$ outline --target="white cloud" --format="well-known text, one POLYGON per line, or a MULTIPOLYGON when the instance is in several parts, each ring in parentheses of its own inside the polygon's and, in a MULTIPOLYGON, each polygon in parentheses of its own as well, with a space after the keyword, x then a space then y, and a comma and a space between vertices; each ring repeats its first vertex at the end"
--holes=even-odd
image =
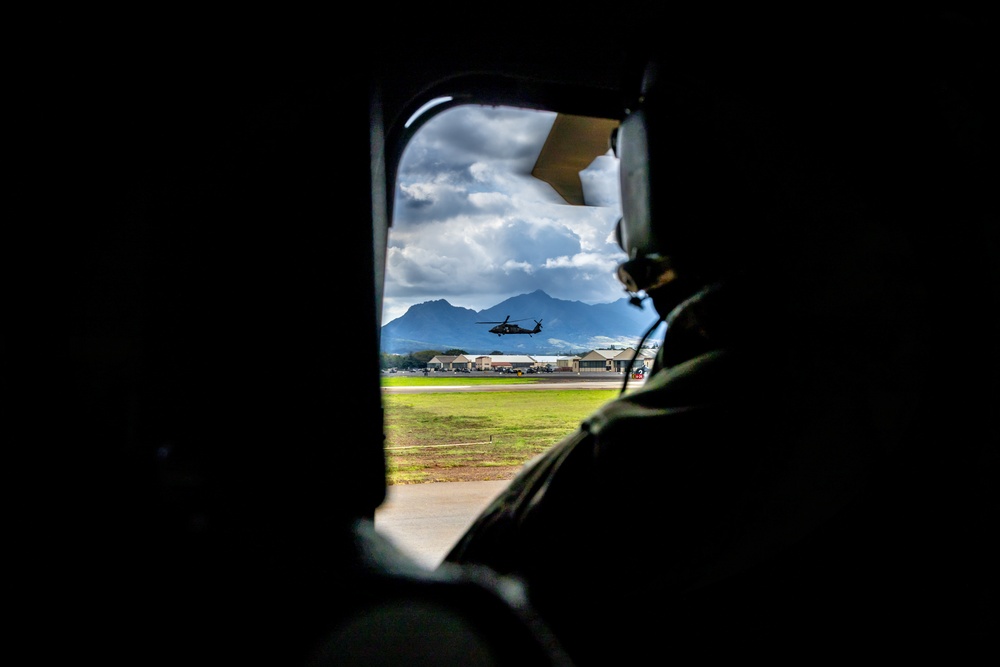
POLYGON ((395 212, 387 256, 383 324, 402 315, 410 305, 443 298, 456 306, 482 310, 513 296, 541 289, 554 298, 604 304, 625 295, 615 276, 615 267, 625 256, 614 242, 613 228, 620 214, 617 160, 610 155, 598 157, 580 176, 589 206, 568 206, 550 185, 529 175, 556 114, 488 107, 455 107, 430 120, 417 133, 405 151, 398 175, 395 212))

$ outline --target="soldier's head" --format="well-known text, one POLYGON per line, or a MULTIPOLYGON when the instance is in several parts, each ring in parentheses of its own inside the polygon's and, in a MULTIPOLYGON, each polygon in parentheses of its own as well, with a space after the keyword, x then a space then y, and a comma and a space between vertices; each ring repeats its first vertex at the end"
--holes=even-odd
POLYGON ((618 269, 618 277, 630 293, 645 292, 663 317, 681 301, 708 284, 747 273, 767 245, 777 180, 768 127, 757 118, 755 109, 731 91, 722 92, 702 82, 661 72, 658 64, 650 63, 645 71, 640 94, 611 140, 619 160, 623 215, 616 228, 617 242, 629 257, 618 269))

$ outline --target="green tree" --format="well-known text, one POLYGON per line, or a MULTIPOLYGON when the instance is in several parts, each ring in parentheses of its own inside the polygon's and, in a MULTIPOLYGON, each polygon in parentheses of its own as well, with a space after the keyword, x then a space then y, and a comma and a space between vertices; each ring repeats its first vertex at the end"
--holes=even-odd
POLYGON ((456 356, 468 354, 464 350, 456 349, 451 349, 444 352, 445 355, 452 356, 456 356))
POLYGON ((442 352, 435 350, 423 350, 414 352, 410 355, 417 360, 421 367, 426 366, 427 362, 434 357, 443 354, 442 352))
POLYGON ((503 351, 495 350, 491 352, 490 352, 489 356, 500 356, 504 355, 503 351))
POLYGON ((402 355, 380 352, 380 368, 383 370, 395 367, 402 367, 402 355))

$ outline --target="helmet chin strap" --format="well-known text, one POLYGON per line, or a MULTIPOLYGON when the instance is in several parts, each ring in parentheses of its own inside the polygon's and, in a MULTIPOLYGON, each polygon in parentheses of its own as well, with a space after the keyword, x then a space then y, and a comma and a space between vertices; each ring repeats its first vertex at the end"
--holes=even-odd
MULTIPOLYGON (((618 396, 624 395, 627 389, 630 376, 635 367, 635 362, 644 344, 649 337, 656 329, 665 318, 659 314, 656 320, 647 330, 642 337, 633 354, 628 366, 629 371, 625 375, 622 387, 618 396)), ((641 305, 641 300, 636 295, 634 297, 641 305)))

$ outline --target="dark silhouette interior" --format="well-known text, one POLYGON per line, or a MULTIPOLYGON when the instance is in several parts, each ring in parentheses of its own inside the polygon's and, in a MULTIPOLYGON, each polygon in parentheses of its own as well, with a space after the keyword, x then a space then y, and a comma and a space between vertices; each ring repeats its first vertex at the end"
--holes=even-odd
MULTIPOLYGON (((372 519, 386 492, 378 360, 382 278, 396 164, 412 131, 403 124, 420 104, 436 96, 621 120, 636 103, 642 67, 654 49, 667 65, 784 112, 783 147, 864 190, 900 224, 877 230, 886 262, 866 269, 910 300, 895 311, 865 313, 870 330, 838 328, 837 311, 872 284, 842 283, 813 314, 827 328, 819 341, 846 356, 882 351, 860 366, 915 390, 915 403, 884 408, 900 448, 886 453, 879 479, 826 532, 767 563, 801 575, 770 591, 751 578, 692 601, 692 613, 705 616, 698 639, 741 653, 726 642, 727 630, 754 616, 755 600, 793 597, 795 580, 812 587, 813 604, 845 602, 836 587, 848 580, 865 623, 887 622, 907 607, 933 613, 911 642, 961 646, 996 633, 997 361, 996 79, 985 20, 975 15, 954 34, 932 20, 904 40, 926 58, 886 58, 874 71, 854 61, 893 47, 892 22, 857 15, 779 44, 745 28, 751 17, 782 35, 772 17, 618 15, 594 37, 566 28, 519 32, 505 22, 453 31, 380 31, 380 22, 361 20, 373 37, 354 46, 303 41, 283 50, 227 48, 224 40, 169 49, 158 40, 77 54, 41 121, 68 157, 57 165, 68 187, 50 189, 9 248, 19 269, 4 333, 4 439, 30 483, 22 495, 26 584, 18 609, 39 631, 33 650, 95 656, 106 664, 571 664, 557 635, 491 571, 472 567, 423 572, 373 532, 372 519), (866 343, 903 323, 912 326, 912 348, 866 343), (912 79, 938 71, 929 91, 912 79), (941 107, 901 117, 930 99, 941 107), (814 568, 834 568, 845 567, 826 580, 814 568)), ((763 230, 721 229, 766 250, 802 248, 834 266, 836 249, 868 232, 861 216, 829 238, 812 235, 809 219, 782 239, 748 236, 763 230)), ((654 570, 662 527, 627 521, 620 545, 633 568, 654 570)), ((831 614, 810 631, 811 647, 855 645, 852 625, 831 614)), ((761 294, 755 332, 774 346, 795 329, 761 294)), ((609 633, 608 644, 649 641, 649 636, 609 633)), ((790 289, 797 289, 794 260, 781 264, 790 289)), ((670 628, 663 627, 659 655, 670 658, 670 628)), ((632 483, 650 484, 637 460, 632 483)), ((789 419, 778 404, 767 419, 789 419)), ((587 595, 586 572, 575 594, 587 595)))

